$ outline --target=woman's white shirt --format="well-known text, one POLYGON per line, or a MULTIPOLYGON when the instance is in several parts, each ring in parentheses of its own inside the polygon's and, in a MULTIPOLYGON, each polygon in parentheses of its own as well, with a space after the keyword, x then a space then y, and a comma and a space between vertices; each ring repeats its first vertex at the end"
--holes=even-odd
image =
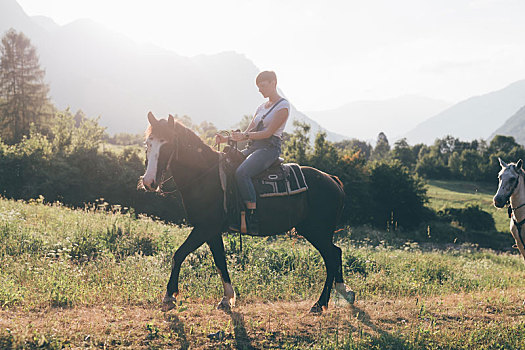
MULTIPOLYGON (((288 109, 288 117, 290 112, 290 105, 287 100, 283 100, 264 118, 263 123, 264 128, 266 129, 273 119, 278 111, 284 109, 288 109)), ((267 109, 266 103, 262 103, 257 109, 255 113, 254 124, 256 127, 261 119, 274 105, 270 105, 267 109)), ((287 118, 281 126, 275 131, 273 135, 281 138, 286 124, 287 118)))

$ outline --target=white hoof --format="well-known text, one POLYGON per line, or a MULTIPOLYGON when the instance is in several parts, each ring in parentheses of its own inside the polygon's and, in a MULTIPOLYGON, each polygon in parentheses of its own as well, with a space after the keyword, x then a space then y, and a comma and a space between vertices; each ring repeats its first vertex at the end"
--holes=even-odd
POLYGON ((166 312, 176 307, 176 297, 172 296, 166 294, 163 299, 162 303, 163 303, 162 307, 162 311, 166 312))
POLYGON ((336 291, 350 304, 354 304, 355 300, 355 292, 354 292, 343 283, 336 283, 336 291))
POLYGON ((231 310, 235 305, 235 295, 232 297, 224 296, 220 302, 217 307, 217 309, 227 311, 231 311, 231 310))

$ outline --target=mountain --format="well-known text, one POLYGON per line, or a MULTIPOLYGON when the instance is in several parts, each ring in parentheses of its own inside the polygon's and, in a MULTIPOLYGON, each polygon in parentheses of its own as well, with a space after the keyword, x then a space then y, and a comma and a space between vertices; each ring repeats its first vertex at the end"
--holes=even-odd
POLYGON ((425 143, 429 144, 433 143, 435 139, 448 135, 452 135, 463 140, 470 140, 482 138, 485 139, 489 138, 497 128, 503 124, 508 118, 516 113, 519 109, 525 105, 525 80, 520 80, 500 90, 467 99, 458 103, 429 119, 421 123, 404 135, 411 144, 418 143, 425 143))
POLYGON ((497 129, 494 133, 490 135, 490 139, 497 135, 513 136, 518 143, 525 146, 525 104, 524 106, 517 111, 517 112, 504 122, 504 124, 497 129))
POLYGON ((350 103, 333 110, 324 111, 306 112, 310 117, 332 130, 337 130, 341 133, 355 138, 367 140, 375 140, 377 136, 380 132, 384 132, 388 138, 393 140, 412 128, 422 121, 434 115, 449 106, 446 102, 425 97, 409 95, 399 97, 387 100, 371 101, 359 101, 350 103))
MULTIPOLYGON (((109 133, 124 132, 138 133, 143 131, 147 125, 146 116, 149 109, 159 117, 166 117, 169 113, 188 116, 198 123, 205 120, 212 122, 219 128, 230 128, 241 120, 244 115, 251 115, 264 100, 255 86, 255 78, 260 70, 243 55, 233 52, 185 57, 168 50, 151 45, 141 45, 126 37, 90 20, 82 19, 63 26, 58 25, 51 19, 41 16, 29 17, 15 0, 0 0, 0 34, 11 28, 24 33, 38 50, 41 65, 46 71, 46 81, 50 86, 50 94, 53 101, 61 110, 70 107, 73 112, 81 108, 88 116, 100 116, 100 124, 107 127, 109 133)), ((319 124, 292 108, 291 119, 287 126, 287 132, 293 129, 293 119, 308 120, 314 130, 325 130, 319 124)), ((338 140, 344 137, 327 131, 329 140, 338 140)))

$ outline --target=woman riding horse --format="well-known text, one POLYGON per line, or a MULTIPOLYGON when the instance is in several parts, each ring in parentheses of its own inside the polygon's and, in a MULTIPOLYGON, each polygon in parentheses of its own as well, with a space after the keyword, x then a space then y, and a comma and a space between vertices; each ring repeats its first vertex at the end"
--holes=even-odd
MULTIPOLYGON (((269 168, 280 156, 282 136, 289 114, 290 106, 289 102, 280 96, 277 91, 277 81, 276 74, 272 71, 263 71, 256 77, 256 84, 260 93, 269 100, 258 107, 251 122, 244 132, 233 132, 231 137, 232 141, 240 141, 251 140, 248 147, 242 151, 246 158, 237 169, 235 175, 240 194, 248 211, 247 220, 247 231, 256 234, 259 230, 259 224, 256 212, 256 193, 251 178, 269 168)), ((229 141, 227 137, 217 134, 216 139, 217 144, 229 141)), ((240 222, 229 226, 232 230, 240 231, 240 222)))
MULTIPOLYGON (((168 119, 158 119, 150 112, 148 116, 149 126, 146 132, 147 158, 146 171, 140 181, 140 186, 149 191, 160 191, 165 173, 170 173, 177 186, 178 191, 182 199, 188 221, 193 227, 192 231, 173 256, 170 276, 163 301, 163 310, 170 310, 176 306, 176 299, 179 293, 179 274, 183 262, 189 254, 204 244, 208 245, 223 282, 224 295, 217 308, 229 310, 235 305, 235 294, 227 268, 225 252, 222 237, 222 232, 228 232, 228 217, 223 205, 224 195, 219 174, 221 154, 205 143, 195 133, 177 121, 170 115, 168 119)), ((345 195, 342 182, 336 177, 311 167, 300 166, 309 190, 290 196, 259 198, 257 205, 257 214, 260 220, 258 235, 271 236, 288 232, 293 228, 316 248, 320 252, 326 267, 326 279, 320 296, 310 310, 313 314, 321 312, 327 307, 334 282, 336 290, 350 303, 354 302, 356 294, 343 283, 342 250, 333 244, 333 235, 342 212, 345 195)), ((231 137, 235 140, 251 138, 257 146, 257 141, 267 139, 281 128, 290 110, 279 110, 275 107, 276 112, 273 118, 262 122, 261 130, 253 129, 253 125, 259 125, 258 118, 253 120, 246 134, 236 133, 231 137)), ((262 82, 258 84, 262 94, 276 107, 275 79, 261 78, 262 82)), ((255 198, 246 197, 255 208, 255 198)), ((258 148, 253 148, 251 155, 255 156, 258 148)), ((264 109, 271 109, 271 105, 265 105, 264 109)), ((271 144, 275 149, 279 149, 277 144, 271 144)), ((221 142, 225 140, 219 137, 221 142)))

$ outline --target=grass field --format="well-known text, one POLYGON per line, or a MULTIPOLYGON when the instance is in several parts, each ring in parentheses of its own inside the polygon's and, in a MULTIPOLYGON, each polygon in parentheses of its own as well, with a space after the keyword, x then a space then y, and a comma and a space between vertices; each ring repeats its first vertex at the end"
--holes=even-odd
POLYGON ((459 181, 428 180, 428 194, 430 198, 430 205, 434 210, 439 210, 445 207, 463 207, 469 204, 479 205, 484 210, 492 214, 495 221, 497 230, 503 232, 509 232, 509 219, 507 215, 506 209, 498 209, 493 206, 492 199, 496 192, 498 184, 496 178, 493 187, 483 183, 478 183, 459 181))
MULTIPOLYGON (((250 349, 257 348, 310 349, 525 349, 525 309, 523 303, 525 288, 525 265, 518 255, 479 249, 470 245, 457 245, 438 248, 409 242, 391 247, 385 242, 373 245, 351 239, 355 236, 380 236, 376 231, 363 227, 337 233, 337 243, 343 250, 345 282, 357 292, 358 300, 352 307, 334 293, 328 310, 321 316, 309 315, 308 311, 319 295, 324 281, 324 266, 318 253, 300 237, 291 234, 273 238, 244 238, 241 252, 237 236, 224 235, 229 268, 238 302, 231 314, 214 309, 222 294, 222 286, 207 247, 202 247, 187 258, 181 272, 181 294, 177 308, 167 313, 160 312, 160 302, 168 279, 171 256, 188 234, 189 228, 163 224, 145 217, 137 219, 117 212, 106 212, 94 207, 73 211, 58 204, 46 205, 39 200, 29 203, 0 199, 0 348, 115 348, 250 349)), ((476 201, 489 211, 491 189, 474 191, 465 184, 430 182, 429 191, 432 207, 454 204, 460 206, 476 201)), ((492 211, 494 216, 506 216, 500 211, 492 211)))

